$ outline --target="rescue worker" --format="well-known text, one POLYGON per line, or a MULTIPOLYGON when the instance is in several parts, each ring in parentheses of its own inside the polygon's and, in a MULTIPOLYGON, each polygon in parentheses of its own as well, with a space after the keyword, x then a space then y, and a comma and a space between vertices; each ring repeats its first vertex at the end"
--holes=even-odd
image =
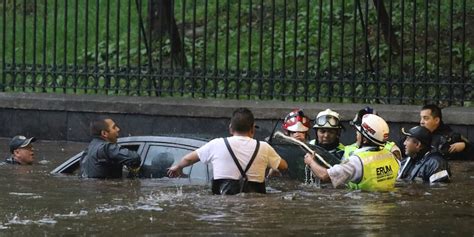
POLYGON ((141 162, 140 156, 136 152, 123 147, 117 144, 120 129, 112 119, 108 118, 104 119, 100 118, 91 122, 90 127, 90 131, 93 138, 88 147, 83 153, 80 164, 80 176, 84 178, 122 178, 122 170, 124 165, 131 169, 131 172, 137 172, 141 162))
POLYGON ((251 111, 245 108, 239 108, 234 111, 230 122, 229 129, 232 136, 225 138, 216 138, 194 151, 185 155, 179 163, 168 169, 168 177, 178 177, 182 175, 182 169, 199 161, 212 164, 213 168, 212 194, 236 194, 242 192, 251 192, 266 193, 265 182, 265 172, 267 168, 282 170, 287 170, 287 165, 286 161, 282 159, 268 143, 264 142, 260 142, 254 139, 255 129, 254 117, 251 111))
MULTIPOLYGON (((344 152, 343 159, 345 159, 352 155, 353 152, 357 149, 358 149, 362 140, 362 136, 356 129, 356 142, 350 145, 345 146, 345 150, 344 152)), ((363 109, 359 110, 352 121, 350 121, 350 124, 360 126, 361 124, 362 117, 366 114, 373 114, 377 115, 376 111, 372 108, 370 107, 366 107, 363 109)), ((401 160, 402 156, 400 148, 394 143, 396 142, 389 141, 388 140, 383 148, 393 153, 397 158, 397 159, 401 160)))
POLYGON ((310 141, 310 144, 314 145, 318 145, 337 157, 337 158, 342 159, 344 152, 345 146, 339 141, 340 139, 341 129, 343 128, 340 122, 340 117, 338 113, 330 109, 326 109, 318 114, 315 119, 315 124, 313 127, 316 133, 316 139, 310 141))
POLYGON ((360 147, 347 159, 340 164, 335 165, 327 170, 316 162, 313 155, 308 152, 305 156, 304 162, 309 165, 313 173, 323 181, 331 181, 333 187, 339 187, 346 184, 352 189, 357 189, 369 191, 388 191, 394 188, 395 183, 399 168, 399 163, 392 153, 382 148, 385 144, 389 133, 389 128, 386 122, 379 116, 372 114, 367 114, 362 117, 362 121, 360 126, 354 125, 357 130, 362 134, 362 141, 360 147))
POLYGON ((309 140, 309 131, 311 124, 310 125, 310 120, 304 113, 301 109, 296 109, 292 111, 286 116, 282 125, 282 130, 284 131, 285 135, 290 136, 303 142, 305 142, 309 140))
POLYGON ((404 143, 405 147, 405 152, 408 157, 403 160, 399 174, 398 179, 413 181, 419 180, 432 183, 437 182, 447 182, 450 178, 450 173, 449 166, 446 160, 442 158, 441 154, 436 151, 431 151, 432 134, 427 128, 420 126, 415 126, 406 132, 402 128, 402 133, 407 136, 404 143))
POLYGON ((9 144, 9 147, 11 155, 6 158, 5 163, 11 164, 26 165, 30 165, 34 163, 35 159, 33 146, 32 143, 37 140, 36 139, 35 137, 27 138, 26 137, 21 135, 16 135, 18 136, 13 137, 9 144))
POLYGON ((432 142, 431 146, 438 151, 443 154, 443 157, 447 159, 459 159, 461 160, 474 159, 474 153, 470 143, 467 138, 458 133, 454 132, 450 127, 443 122, 442 117, 442 113, 441 109, 437 106, 433 104, 429 104, 422 107, 420 114, 420 126, 426 127, 432 134, 432 142))

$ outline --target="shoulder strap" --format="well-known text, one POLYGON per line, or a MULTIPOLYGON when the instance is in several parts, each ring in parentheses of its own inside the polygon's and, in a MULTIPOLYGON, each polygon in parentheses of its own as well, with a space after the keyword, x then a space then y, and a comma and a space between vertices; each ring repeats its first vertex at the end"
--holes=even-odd
POLYGON ((253 162, 258 152, 260 143, 259 142, 257 139, 257 144, 254 152, 244 172, 244 170, 243 170, 230 145, 227 138, 224 138, 224 141, 227 148, 229 152, 240 172, 242 176, 242 178, 246 178, 246 173, 249 169, 253 162))
POLYGON ((246 169, 245 170, 245 174, 248 171, 251 166, 253 162, 256 157, 257 154, 259 150, 260 143, 257 139, 256 142, 257 142, 255 150, 251 158, 251 159, 247 165, 246 169))

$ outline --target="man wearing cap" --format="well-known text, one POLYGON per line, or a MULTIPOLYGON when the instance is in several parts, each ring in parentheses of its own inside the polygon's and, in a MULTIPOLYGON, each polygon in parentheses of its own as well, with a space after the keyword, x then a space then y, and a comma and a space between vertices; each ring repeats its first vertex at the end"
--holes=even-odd
POLYGON ((34 160, 35 160, 33 147, 32 144, 37 139, 33 137, 29 138, 27 138, 24 136, 18 135, 13 138, 10 142, 9 146, 11 154, 5 161, 5 162, 10 164, 29 165, 33 164, 34 160))
POLYGON ((414 181, 418 180, 431 183, 438 182, 449 182, 450 174, 449 166, 446 160, 442 158, 441 153, 431 150, 432 138, 432 134, 427 128, 420 126, 412 127, 407 133, 403 128, 401 132, 407 136, 404 142, 405 149, 405 153, 408 157, 402 161, 402 163, 398 178, 403 180, 414 181))
POLYGON ((80 176, 84 178, 122 178, 122 169, 124 165, 128 167, 132 170, 136 170, 141 165, 141 158, 136 152, 125 148, 117 144, 117 141, 120 129, 112 119, 108 118, 104 119, 100 118, 91 122, 90 126, 91 134, 93 138, 87 149, 84 152, 81 158, 80 169, 80 176))

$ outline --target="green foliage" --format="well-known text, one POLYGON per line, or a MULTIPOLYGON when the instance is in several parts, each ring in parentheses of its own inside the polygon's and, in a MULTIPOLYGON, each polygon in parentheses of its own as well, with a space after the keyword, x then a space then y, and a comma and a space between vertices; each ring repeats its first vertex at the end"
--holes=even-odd
POLYGON ((389 95, 396 97, 413 97, 417 89, 415 84, 404 84, 409 81, 416 82, 415 78, 427 83, 439 83, 429 88, 424 95, 441 99, 445 87, 439 85, 440 80, 446 83, 456 82, 456 76, 463 75, 470 81, 474 72, 473 31, 468 29, 465 42, 462 37, 465 29, 473 21, 468 17, 464 26, 461 20, 464 14, 471 16, 474 12, 474 4, 470 1, 439 1, 429 1, 426 9, 426 1, 384 1, 387 9, 392 18, 392 28, 399 44, 403 44, 403 52, 396 53, 384 40, 373 2, 360 1, 362 12, 358 11, 355 1, 265 1, 237 0, 215 1, 176 0, 174 6, 175 18, 179 29, 188 66, 184 68, 173 64, 171 42, 168 36, 155 40, 147 47, 143 38, 150 40, 149 34, 144 35, 140 31, 140 17, 147 29, 147 1, 141 1, 141 12, 137 8, 134 1, 88 1, 87 7, 84 1, 70 1, 26 1, 7 1, 0 9, 6 11, 6 19, 0 20, 0 29, 5 28, 6 45, 0 51, 8 63, 60 65, 79 68, 86 63, 91 69, 85 72, 103 74, 105 67, 109 67, 113 75, 88 77, 83 75, 50 77, 45 78, 37 71, 32 72, 39 81, 25 81, 25 85, 46 84, 48 88, 78 87, 79 93, 157 94, 161 96, 222 96, 226 98, 252 98, 293 100, 389 103, 381 100, 389 95), (171 75, 157 74, 170 68, 180 68, 171 75), (212 79, 215 74, 220 76, 220 80, 212 79), (370 52, 370 66, 366 52, 370 52), (116 88, 112 90, 100 89, 107 87, 116 88), (127 74, 117 73, 126 69, 127 74), (362 19, 367 28, 362 27, 362 19))

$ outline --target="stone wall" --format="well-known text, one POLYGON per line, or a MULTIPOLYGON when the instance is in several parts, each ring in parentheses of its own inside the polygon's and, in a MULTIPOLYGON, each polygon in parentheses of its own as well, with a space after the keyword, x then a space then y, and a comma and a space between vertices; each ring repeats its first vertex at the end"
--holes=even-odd
MULTIPOLYGON (((121 136, 142 135, 185 134, 196 134, 200 136, 215 137, 228 135, 228 126, 230 117, 234 109, 240 107, 246 107, 252 110, 260 127, 256 136, 261 139, 270 135, 276 124, 278 129, 281 124, 276 123, 294 108, 302 108, 307 115, 312 119, 322 110, 330 108, 340 113, 346 130, 342 133, 342 143, 352 143, 355 139, 355 133, 348 123, 359 109, 364 108, 367 104, 311 103, 304 103, 273 101, 259 101, 204 99, 167 98, 83 95, 46 94, 36 93, 0 93, 0 137, 11 137, 18 134, 33 136, 43 140, 89 141, 88 126, 90 120, 99 115, 109 116, 115 120, 121 129, 121 136)), ((376 104, 371 106, 377 110, 380 115, 388 121, 391 131, 390 140, 397 140, 401 137, 400 127, 410 128, 418 123, 420 106, 394 105, 384 105, 376 104)), ((474 141, 474 108, 453 107, 444 109, 443 114, 445 123, 450 124, 454 129, 474 141)))

